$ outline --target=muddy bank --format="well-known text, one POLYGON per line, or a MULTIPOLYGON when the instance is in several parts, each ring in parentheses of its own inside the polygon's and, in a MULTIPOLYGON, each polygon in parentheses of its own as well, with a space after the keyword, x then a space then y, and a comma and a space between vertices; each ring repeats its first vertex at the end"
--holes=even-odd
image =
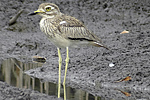
MULTIPOLYGON (((150 13, 149 0, 142 1, 119 1, 117 0, 109 1, 77 0, 76 1, 70 0, 64 0, 55 1, 51 0, 51 2, 57 4, 60 8, 62 12, 75 17, 83 21, 88 28, 93 31, 96 35, 100 37, 104 44, 108 46, 111 50, 106 50, 102 48, 90 47, 85 47, 76 49, 70 48, 70 60, 67 75, 66 85, 71 86, 76 88, 80 88, 93 94, 104 97, 117 99, 121 98, 128 99, 123 95, 118 95, 117 92, 109 94, 109 88, 120 86, 121 87, 129 87, 134 95, 134 90, 143 91, 141 94, 148 94, 149 88, 150 68, 150 32, 150 13), (132 80, 125 82, 118 83, 114 83, 115 80, 121 79, 127 76, 131 76, 132 80), (128 30, 130 32, 126 34, 119 34, 124 30, 128 30), (103 87, 108 89, 104 92, 100 89, 103 87), (112 68, 108 65, 113 62, 114 66, 112 68)), ((35 76, 46 81, 57 83, 58 69, 58 59, 57 50, 55 46, 50 43, 44 34, 40 31, 39 26, 40 17, 38 16, 29 17, 27 14, 37 9, 39 4, 43 2, 42 0, 34 1, 36 0, 25 0, 12 1, 2 0, 0 10, 0 21, 1 19, 0 28, 0 49, 1 61, 5 58, 12 57, 24 62, 28 62, 30 60, 25 60, 22 58, 30 58, 36 55, 44 57, 47 59, 47 62, 40 68, 30 70, 26 73, 30 75, 35 76), (24 11, 18 19, 16 24, 8 27, 8 22, 11 17, 21 9, 25 9, 24 11), (7 4, 10 7, 6 7, 7 4)), ((65 57, 65 50, 62 49, 63 64, 62 65, 62 75, 63 75, 65 63, 64 61, 65 57)), ((148 95, 145 96, 140 94, 135 96, 132 98, 144 98, 149 99, 148 95)))

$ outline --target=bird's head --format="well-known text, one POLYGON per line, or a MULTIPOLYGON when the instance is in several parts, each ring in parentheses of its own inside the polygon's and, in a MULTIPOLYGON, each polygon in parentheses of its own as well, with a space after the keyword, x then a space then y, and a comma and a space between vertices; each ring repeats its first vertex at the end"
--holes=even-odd
POLYGON ((34 11, 35 12, 28 14, 31 15, 39 15, 43 17, 50 18, 52 18, 57 15, 60 14, 60 11, 57 5, 50 3, 43 3, 39 6, 38 10, 34 11))

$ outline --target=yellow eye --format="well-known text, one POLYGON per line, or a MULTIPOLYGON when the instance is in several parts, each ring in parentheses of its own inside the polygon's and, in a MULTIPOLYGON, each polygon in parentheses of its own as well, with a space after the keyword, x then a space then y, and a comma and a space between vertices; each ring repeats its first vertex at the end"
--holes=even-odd
POLYGON ((46 10, 46 11, 50 11, 51 9, 51 7, 47 7, 46 10))

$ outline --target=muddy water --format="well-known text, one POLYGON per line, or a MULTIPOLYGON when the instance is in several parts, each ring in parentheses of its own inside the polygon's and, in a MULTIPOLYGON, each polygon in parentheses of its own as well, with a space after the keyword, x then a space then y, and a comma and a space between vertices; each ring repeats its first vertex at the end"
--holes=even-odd
MULTIPOLYGON (((57 91, 58 85, 50 82, 44 82, 41 80, 40 79, 29 76, 24 73, 26 71, 35 68, 40 67, 44 64, 40 63, 23 63, 14 58, 10 58, 3 61, 1 65, 0 74, 0 81, 3 81, 12 86, 18 87, 19 88, 32 89, 40 92, 43 93, 54 96, 57 96, 57 91)), ((65 87, 63 88, 62 86, 61 91, 61 97, 64 98, 65 98, 66 96, 67 100, 101 100, 101 98, 88 93, 84 91, 79 89, 75 89, 70 87, 65 87), (66 94, 64 94, 64 88, 65 88, 66 94)))

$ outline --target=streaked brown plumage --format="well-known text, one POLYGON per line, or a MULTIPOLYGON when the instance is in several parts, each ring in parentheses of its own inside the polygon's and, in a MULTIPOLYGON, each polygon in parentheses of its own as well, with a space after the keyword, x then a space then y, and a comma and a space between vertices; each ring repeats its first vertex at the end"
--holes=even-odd
POLYGON ((102 45, 100 40, 97 36, 87 29, 83 23, 77 19, 73 17, 66 15, 60 12, 60 11, 57 5, 50 3, 44 3, 40 5, 38 11, 35 11, 34 14, 38 14, 42 16, 43 17, 40 22, 40 27, 42 31, 46 34, 51 42, 55 45, 60 48, 69 47, 77 47, 81 45, 92 45, 100 47, 102 47, 107 48, 103 45, 102 45), (51 7, 51 9, 50 11, 46 11, 47 7, 48 8, 51 7), (56 40, 55 37, 58 37, 56 40), (64 23, 61 23, 62 22, 64 23), (61 41, 62 40, 64 41, 61 41))
POLYGON ((76 47, 84 45, 91 45, 99 47, 103 47, 107 49, 108 48, 101 44, 101 40, 94 34, 86 28, 84 24, 82 22, 75 18, 64 14, 60 12, 60 11, 57 5, 50 3, 42 3, 39 7, 37 11, 33 11, 35 12, 30 14, 30 15, 34 15, 38 14, 38 15, 42 16, 42 18, 40 22, 40 29, 46 34, 48 38, 53 44, 57 46, 59 59, 59 78, 58 95, 58 99, 60 96, 60 91, 61 77, 60 79, 61 73, 61 64, 62 60, 61 55, 59 48, 65 48, 67 49, 67 53, 65 71, 64 81, 63 83, 65 86, 65 82, 67 70, 69 59, 69 52, 68 47, 76 47))

